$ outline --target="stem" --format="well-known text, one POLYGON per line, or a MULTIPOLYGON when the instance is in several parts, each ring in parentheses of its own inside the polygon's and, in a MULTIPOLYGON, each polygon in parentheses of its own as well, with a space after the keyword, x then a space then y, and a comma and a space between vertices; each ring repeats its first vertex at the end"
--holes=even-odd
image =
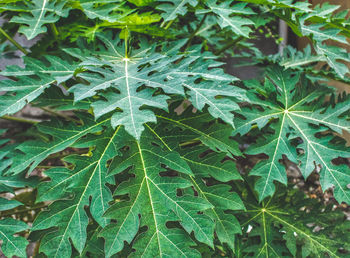
POLYGON ((221 49, 216 52, 215 55, 218 55, 222 53, 231 47, 235 45, 244 38, 242 37, 244 36, 241 36, 239 37, 235 40, 229 43, 221 49))
POLYGON ((10 116, 6 115, 5 115, 1 117, 0 117, 1 119, 5 119, 6 120, 18 122, 22 123, 35 124, 39 123, 38 121, 26 119, 21 118, 17 117, 10 116))
POLYGON ((164 29, 167 30, 172 24, 175 20, 176 19, 172 20, 171 20, 164 29))
POLYGON ((201 20, 197 27, 190 36, 184 50, 186 50, 190 45, 193 39, 200 29, 204 23, 205 20, 207 16, 207 14, 205 14, 201 20))
MULTIPOLYGON (((76 155, 84 154, 88 151, 85 149, 81 149, 83 150, 77 150, 73 152, 74 151, 67 153, 56 153, 48 156, 46 159, 51 159, 62 158, 72 154, 78 154, 76 155)), ((56 165, 55 167, 57 167, 56 165)))
POLYGON ((20 213, 29 211, 34 210, 40 209, 48 206, 48 203, 43 203, 45 204, 40 204, 32 206, 32 207, 21 209, 14 211, 13 209, 2 212, 0 212, 0 216, 2 217, 5 216, 12 215, 20 213))
POLYGON ((81 122, 80 121, 75 119, 63 114, 57 112, 48 108, 42 107, 39 108, 42 109, 44 111, 56 116, 61 117, 69 121, 75 122, 76 123, 81 124, 81 122))
POLYGON ((11 37, 0 27, 0 33, 1 33, 14 45, 23 53, 24 53, 26 56, 29 52, 26 50, 18 43, 11 37))
POLYGON ((126 25, 125 30, 125 36, 124 34, 125 42, 125 57, 127 60, 128 56, 128 42, 127 42, 129 37, 128 28, 126 25))
POLYGON ((166 22, 164 20, 160 26, 160 28, 163 28, 165 26, 164 30, 165 29, 166 30, 171 26, 174 21, 175 20, 171 20, 165 27, 166 22))
POLYGON ((58 168, 56 167, 63 167, 61 166, 55 166, 43 165, 39 165, 35 167, 37 168, 35 169, 49 169, 54 167, 58 168))
POLYGON ((65 89, 68 91, 69 87, 68 89, 68 86, 66 86, 65 82, 62 82, 60 85, 65 89))
POLYGON ((56 40, 58 37, 59 33, 55 24, 53 22, 52 24, 51 22, 50 27, 55 38, 56 40))

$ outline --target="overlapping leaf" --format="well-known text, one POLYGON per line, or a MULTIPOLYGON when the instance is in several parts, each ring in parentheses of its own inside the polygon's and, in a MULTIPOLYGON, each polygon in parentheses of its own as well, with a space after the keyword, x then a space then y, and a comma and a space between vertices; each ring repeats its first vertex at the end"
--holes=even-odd
MULTIPOLYGON (((171 131, 169 135, 168 127, 162 123, 150 130, 170 152, 171 146, 177 150, 180 154, 182 159, 186 161, 193 173, 189 178, 199 196, 211 203, 213 207, 204 212, 215 221, 215 231, 221 243, 227 243, 232 250, 234 250, 234 245, 235 235, 241 233, 240 225, 236 218, 231 214, 224 212, 227 210, 241 210, 245 209, 243 204, 238 195, 234 192, 230 192, 231 186, 223 184, 217 184, 211 187, 205 184, 211 177, 221 182, 227 182, 233 180, 240 180, 242 179, 237 170, 234 163, 230 160, 225 160, 226 153, 222 152, 208 152, 208 146, 198 145, 194 147, 179 147, 174 145, 174 138, 184 140, 193 134, 190 128, 184 128, 181 131, 177 130, 171 131)), ((193 123, 197 118, 197 123, 203 122, 197 117, 192 120, 193 123)))
POLYGON ((36 99, 39 95, 43 93, 45 89, 51 86, 51 84, 56 81, 50 77, 46 76, 42 76, 40 79, 36 79, 28 77, 24 77, 17 81, 8 80, 4 80, 0 82, 0 90, 8 92, 4 95, 0 95, 0 116, 8 114, 12 114, 20 110, 28 103, 36 99))
POLYGON ((50 66, 46 66, 44 62, 28 57, 24 57, 24 61, 26 66, 24 69, 18 66, 7 66, 5 70, 0 73, 2 76, 10 76, 18 78, 18 81, 8 80, 2 80, 0 83, 0 91, 8 92, 4 95, 0 96, 0 116, 8 114, 12 114, 23 108, 26 104, 31 102, 41 95, 41 94, 55 82, 60 83, 64 82, 72 77, 78 67, 77 64, 72 64, 55 56, 47 56, 45 57, 50 64, 50 66))
POLYGON ((92 118, 90 115, 83 118, 83 125, 77 126, 76 124, 72 123, 64 125, 61 121, 57 120, 50 122, 45 122, 37 125, 39 131, 45 134, 51 135, 54 139, 50 142, 34 140, 27 141, 17 146, 17 151, 13 158, 11 166, 7 172, 9 174, 18 174, 29 167, 28 174, 39 164, 50 155, 61 151, 70 146, 79 139, 89 133, 99 132, 104 124, 108 123, 110 119, 109 118, 96 122, 92 118))
POLYGON ((54 168, 46 172, 52 181, 43 183, 39 187, 39 201, 55 200, 66 199, 62 201, 57 201, 49 206, 49 211, 42 212, 37 218, 33 226, 33 230, 40 230, 54 227, 57 229, 45 235, 41 241, 40 250, 50 256, 55 257, 59 256, 70 257, 72 252, 69 239, 71 240, 75 248, 81 253, 85 246, 87 235, 86 229, 89 219, 84 210, 84 206, 89 206, 92 217, 103 227, 108 224, 108 219, 101 217, 107 209, 112 198, 111 192, 106 184, 114 184, 113 177, 107 177, 107 162, 119 154, 119 148, 123 147, 122 142, 126 135, 123 129, 118 127, 114 130, 108 130, 103 132, 103 137, 100 135, 87 137, 75 145, 81 148, 95 146, 94 150, 91 157, 74 155, 65 158, 65 161, 74 164, 74 169, 60 168, 54 168))
POLYGON ((24 65, 25 63, 25 68, 20 67, 15 65, 7 66, 6 69, 0 72, 0 75, 7 76, 17 77, 19 78, 23 76, 38 75, 38 76, 43 75, 49 75, 53 77, 56 81, 59 84, 71 78, 74 74, 79 65, 73 64, 63 59, 56 56, 47 55, 45 58, 49 63, 49 66, 45 65, 45 63, 37 59, 32 58, 28 57, 23 57, 24 65))
MULTIPOLYGON (((200 112, 194 113, 191 108, 186 108, 182 116, 180 116, 175 112, 170 112, 170 114, 164 112, 160 112, 156 115, 163 128, 167 132, 162 135, 166 140, 171 148, 176 148, 176 145, 172 146, 172 142, 171 139, 177 137, 177 141, 184 142, 200 141, 214 151, 221 151, 232 157, 241 155, 237 142, 230 138, 232 132, 232 128, 231 126, 219 123, 212 123, 213 119, 207 112, 199 113, 200 112), (186 130, 186 134, 182 133, 182 130, 186 130)), ((169 108, 174 110, 174 104, 169 108)))
POLYGON ((115 159, 111 165, 112 174, 120 173, 129 168, 130 178, 119 185, 115 193, 118 196, 128 195, 128 200, 115 203, 106 214, 107 218, 117 220, 116 224, 112 223, 105 228, 101 234, 105 239, 106 256, 109 257, 123 249, 124 241, 131 243, 141 228, 147 226, 146 231, 139 234, 134 241, 133 247, 136 251, 135 256, 185 256, 196 257, 200 254, 190 247, 195 244, 184 231, 193 232, 196 239, 213 247, 213 221, 206 215, 200 213, 212 207, 210 203, 199 197, 188 194, 178 197, 177 190, 191 187, 191 182, 181 177, 161 174, 170 169, 186 175, 192 175, 191 170, 179 154, 163 147, 161 141, 153 134, 147 130, 138 142, 131 140, 128 150, 124 152, 121 159, 115 159), (168 228, 165 223, 178 220, 185 231, 175 228, 168 228))
POLYGON ((245 199, 248 208, 248 212, 240 217, 247 240, 243 242, 240 250, 242 255, 247 255, 257 257, 308 257, 313 256, 346 257, 346 252, 350 247, 348 243, 350 226, 348 222, 344 220, 344 216, 340 210, 332 211, 331 207, 324 205, 318 201, 306 198, 302 192, 290 189, 289 193, 279 194, 266 204, 259 204, 253 200, 252 196, 245 199), (345 253, 340 252, 341 247, 345 253))

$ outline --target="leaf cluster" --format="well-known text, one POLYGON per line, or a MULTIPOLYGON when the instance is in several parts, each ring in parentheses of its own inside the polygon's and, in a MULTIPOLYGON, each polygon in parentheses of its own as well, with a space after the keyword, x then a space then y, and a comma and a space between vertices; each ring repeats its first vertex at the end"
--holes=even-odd
POLYGON ((345 12, 338 12, 339 7, 328 3, 312 6, 308 2, 287 0, 244 0, 240 1, 162 0, 97 0, 36 0, 30 1, 0 0, 0 11, 5 20, 0 39, 0 57, 13 58, 13 47, 19 48, 23 66, 7 65, 0 73, 4 79, 0 81, 0 154, 0 229, 1 251, 8 257, 26 257, 28 243, 35 246, 34 257, 128 257, 220 257, 347 257, 350 251, 350 226, 343 211, 350 208, 350 149, 345 137, 350 131, 350 98, 346 92, 338 92, 329 84, 336 81, 349 85, 348 55, 346 48, 350 23, 345 12), (301 51, 287 45, 281 53, 266 55, 258 46, 259 39, 273 38, 279 45, 276 23, 282 19, 296 37, 307 37, 310 44, 301 51), (258 69, 257 76, 241 76, 235 69, 252 64, 258 69), (294 181, 318 184, 318 195, 297 187, 294 181), (14 39, 18 34, 34 43, 25 49, 14 39), (27 108, 39 110, 39 115, 23 118, 23 113, 27 108), (226 63, 235 61, 234 72, 226 63), (332 201, 325 201, 324 192, 331 196, 332 201))

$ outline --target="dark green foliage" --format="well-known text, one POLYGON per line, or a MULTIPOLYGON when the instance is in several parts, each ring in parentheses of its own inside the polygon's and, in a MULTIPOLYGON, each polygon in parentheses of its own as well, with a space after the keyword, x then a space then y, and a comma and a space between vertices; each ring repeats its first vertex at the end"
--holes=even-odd
POLYGON ((350 250, 350 227, 342 210, 350 209, 350 149, 344 137, 350 132, 350 97, 345 93, 339 93, 325 83, 336 80, 349 85, 348 69, 349 55, 343 45, 349 36, 349 23, 345 12, 336 12, 339 7, 327 3, 315 6, 303 1, 281 0, 202 1, 196 0, 160 1, 146 0, 74 0, 70 1, 36 0, 30 1, 0 0, 0 10, 6 20, 0 32, 0 56, 8 59, 16 56, 9 43, 21 50, 24 67, 10 64, 0 72, 5 79, 0 81, 0 129, 0 160, 0 230, 1 250, 6 256, 69 257, 348 257, 350 250), (278 45, 281 41, 276 29, 279 19, 284 20, 296 37, 308 37, 310 44, 301 51, 287 45, 281 54, 264 55, 256 44, 256 40, 270 38, 278 45), (237 67, 252 64, 259 68, 256 79, 244 80, 230 74, 229 59, 237 57, 237 67), (25 50, 11 37, 18 32, 34 43, 25 50), (307 186, 320 182, 316 192, 313 187, 297 189, 290 183, 304 181, 307 186), (28 107, 41 112, 22 119, 28 107), (325 190, 330 201, 323 199, 325 190), (36 248, 27 248, 29 241, 36 248), (298 175, 289 175, 292 169, 298 175))

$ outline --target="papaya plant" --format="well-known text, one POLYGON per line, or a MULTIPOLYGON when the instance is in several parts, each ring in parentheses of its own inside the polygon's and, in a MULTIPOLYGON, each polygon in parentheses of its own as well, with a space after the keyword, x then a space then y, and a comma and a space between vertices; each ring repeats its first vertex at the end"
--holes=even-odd
POLYGON ((0 0, 1 26, 0 48, 3 68, 0 72, 0 229, 1 251, 6 257, 224 257, 350 257, 350 222, 346 215, 350 208, 350 116, 348 39, 350 32, 348 10, 340 11, 340 6, 328 3, 313 5, 306 1, 280 0, 94 0, 0 0), (288 30, 290 37, 308 42, 306 47, 297 49, 295 44, 285 45, 278 31, 278 24, 288 30), (263 51, 268 43, 273 53, 263 51), (335 87, 342 83, 344 91, 335 87))

